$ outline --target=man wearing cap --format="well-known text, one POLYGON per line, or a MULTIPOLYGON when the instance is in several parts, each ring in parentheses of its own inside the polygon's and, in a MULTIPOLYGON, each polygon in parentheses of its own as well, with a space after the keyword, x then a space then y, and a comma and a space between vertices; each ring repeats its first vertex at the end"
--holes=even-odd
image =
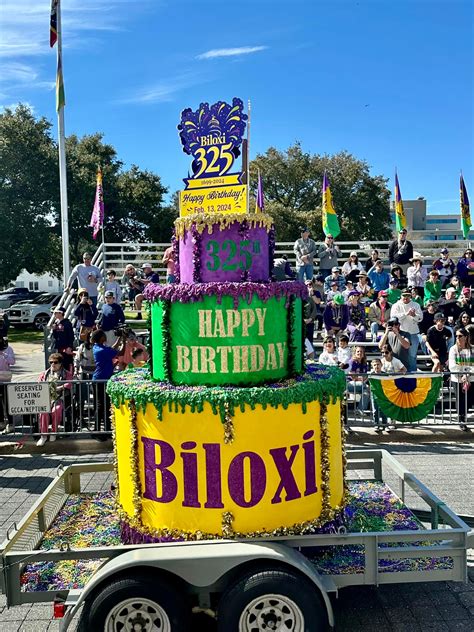
POLYGON ((387 323, 387 327, 378 345, 380 350, 382 351, 385 345, 389 344, 392 350, 393 356, 400 360, 405 367, 408 367, 409 359, 410 341, 408 337, 400 332, 400 323, 398 318, 391 316, 387 323))
MULTIPOLYGON (((159 275, 152 270, 152 265, 149 261, 142 264, 143 275, 141 280, 145 288, 149 283, 159 283, 159 275)), ((137 319, 141 319, 142 317, 141 311, 144 299, 144 295, 141 293, 135 296, 135 305, 138 312, 137 319)))
POLYGON ((413 256, 413 246, 411 242, 407 240, 407 230, 404 228, 399 231, 398 236, 391 244, 389 248, 389 259, 390 263, 395 263, 401 266, 404 272, 405 272, 410 260, 413 256))
POLYGON ((401 293, 402 291, 399 287, 399 283, 398 279, 394 277, 390 277, 389 284, 389 288, 387 294, 387 298, 388 302, 392 305, 396 303, 401 297, 401 293))
POLYGON ((342 292, 345 287, 345 281, 344 277, 340 274, 341 270, 338 266, 334 266, 331 270, 331 274, 326 277, 324 283, 325 292, 328 293, 331 289, 336 282, 338 291, 342 292))
POLYGON ((331 234, 326 235, 325 240, 319 247, 317 255, 320 261, 320 272, 326 278, 334 267, 338 267, 338 257, 341 257, 341 252, 338 246, 334 243, 334 239, 331 234))
POLYGON ((435 324, 431 327, 429 329, 426 335, 426 346, 433 362, 433 372, 441 372, 445 366, 448 358, 448 342, 452 337, 452 331, 445 326, 446 318, 442 312, 435 313, 434 320, 435 324))
POLYGON ((448 322, 453 323, 457 320, 462 310, 457 301, 456 296, 456 290, 452 287, 446 288, 444 297, 441 297, 438 304, 439 310, 441 312, 444 314, 448 322))
POLYGON ((102 274, 99 268, 91 263, 92 259, 91 254, 86 251, 83 255, 83 263, 75 266, 72 271, 66 283, 66 290, 70 290, 75 280, 77 279, 78 287, 86 289, 93 304, 97 307, 98 286, 103 280, 102 274))
POLYGON ((390 275, 384 269, 383 263, 379 258, 375 263, 369 270, 367 273, 368 277, 375 292, 377 293, 383 290, 387 290, 389 286, 390 275))
POLYGON ((312 281, 314 268, 314 258, 316 254, 316 244, 313 240, 309 238, 309 228, 304 227, 300 229, 301 233, 301 237, 295 241, 293 250, 296 256, 296 266, 298 278, 299 281, 304 281, 305 278, 312 281))
POLYGON ((105 302, 101 309, 98 321, 98 328, 104 332, 106 336, 107 346, 113 346, 117 340, 117 337, 114 332, 117 327, 125 322, 125 316, 121 306, 117 303, 115 303, 114 294, 112 291, 107 291, 104 296, 105 302))
POLYGON ((344 304, 344 299, 342 294, 336 294, 331 301, 327 303, 323 313, 323 320, 328 336, 336 336, 346 329, 349 319, 349 311, 348 306, 344 304))
POLYGON ((68 371, 72 364, 73 358, 74 332, 73 327, 69 319, 65 317, 66 307, 54 307, 52 309, 54 316, 54 322, 52 326, 53 350, 61 354, 63 358, 63 365, 68 371))
POLYGON ((449 252, 447 248, 443 248, 440 252, 440 257, 433 262, 433 269, 438 271, 440 280, 444 289, 447 286, 451 277, 455 271, 455 264, 453 260, 449 256, 449 252))
POLYGON ((472 290, 468 287, 464 287, 461 292, 461 294, 457 302, 459 308, 463 313, 463 311, 467 312, 470 318, 474 318, 474 290, 472 290))
POLYGON ((403 290, 401 299, 394 304, 391 312, 392 318, 397 317, 400 323, 401 332, 410 340, 410 347, 408 355, 407 371, 411 372, 416 372, 416 361, 419 342, 419 324, 423 318, 421 307, 418 303, 412 300, 411 292, 408 290, 403 290))

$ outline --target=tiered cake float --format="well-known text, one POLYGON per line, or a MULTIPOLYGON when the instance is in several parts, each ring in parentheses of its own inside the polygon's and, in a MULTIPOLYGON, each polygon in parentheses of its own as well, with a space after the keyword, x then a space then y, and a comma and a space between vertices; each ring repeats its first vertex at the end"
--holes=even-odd
MULTIPOLYGON (((308 370, 303 365, 302 302, 307 296, 305 285, 296 281, 270 282, 274 242, 272 219, 264 213, 246 213, 246 185, 231 184, 240 173, 220 177, 214 188, 204 188, 211 180, 203 177, 185 181, 188 187, 181 195, 181 216, 175 223, 174 250, 179 283, 147 286, 146 295, 151 307, 151 367, 121 373, 108 384, 113 403, 118 489, 123 541, 136 543, 183 538, 187 539, 305 533, 333 517, 344 501, 344 460, 339 401, 345 388, 344 374, 337 369, 315 365, 308 370), (225 204, 210 203, 216 199, 227 200, 225 204)), ((220 102, 210 107, 203 103, 197 112, 183 111, 181 128, 190 120, 199 128, 202 147, 204 130, 229 129, 229 119, 238 115, 243 122, 242 102, 234 98, 233 107, 220 102)), ((218 140, 227 141, 224 132, 218 140)))

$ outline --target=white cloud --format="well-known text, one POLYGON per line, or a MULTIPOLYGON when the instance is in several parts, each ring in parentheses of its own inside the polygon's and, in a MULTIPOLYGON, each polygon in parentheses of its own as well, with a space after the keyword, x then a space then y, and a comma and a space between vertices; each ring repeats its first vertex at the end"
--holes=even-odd
POLYGON ((194 72, 195 73, 185 73, 180 76, 153 84, 147 87, 139 89, 135 93, 130 95, 125 98, 118 101, 119 103, 126 104, 134 103, 141 104, 161 103, 173 101, 175 95, 181 91, 196 85, 199 85, 206 81, 202 74, 194 72))
POLYGON ((213 59, 223 57, 232 57, 246 55, 251 54, 265 50, 269 47, 266 46, 255 46, 251 47, 241 47, 231 48, 213 49, 199 55, 195 58, 200 60, 205 59, 213 59))

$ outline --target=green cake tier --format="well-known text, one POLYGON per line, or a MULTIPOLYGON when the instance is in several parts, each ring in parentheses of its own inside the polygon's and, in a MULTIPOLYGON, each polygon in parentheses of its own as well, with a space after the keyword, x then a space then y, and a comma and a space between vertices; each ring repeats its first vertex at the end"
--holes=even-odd
POLYGON ((304 286, 297 282, 263 284, 249 283, 236 283, 159 286, 146 290, 151 304, 152 374, 155 380, 165 380, 178 385, 254 385, 286 378, 301 372, 303 368, 302 345, 302 298, 305 292, 304 286))

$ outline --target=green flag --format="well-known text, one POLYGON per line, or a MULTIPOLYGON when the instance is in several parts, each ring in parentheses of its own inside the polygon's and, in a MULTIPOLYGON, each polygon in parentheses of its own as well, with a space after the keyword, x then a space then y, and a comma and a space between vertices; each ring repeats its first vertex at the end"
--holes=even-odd
POLYGON ((322 215, 322 223, 323 231, 326 236, 331 234, 335 239, 341 233, 336 212, 332 204, 332 198, 328 178, 325 170, 323 180, 323 192, 322 215))

